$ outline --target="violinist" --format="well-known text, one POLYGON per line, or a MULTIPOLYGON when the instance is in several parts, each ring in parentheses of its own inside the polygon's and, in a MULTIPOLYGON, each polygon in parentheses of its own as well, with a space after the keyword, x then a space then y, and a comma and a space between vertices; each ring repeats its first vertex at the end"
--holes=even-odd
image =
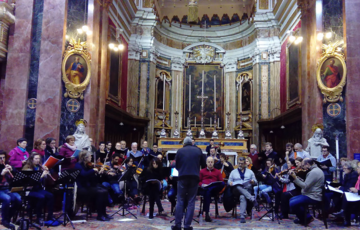
POLYGON ((214 165, 215 164, 219 161, 220 161, 219 156, 219 154, 216 154, 216 149, 215 148, 211 148, 210 150, 210 154, 209 157, 213 157, 214 161, 214 165))
POLYGON ((137 168, 136 165, 133 164, 133 158, 130 157, 125 160, 125 170, 122 174, 122 176, 125 176, 126 189, 128 190, 130 194, 129 194, 131 198, 135 201, 135 204, 139 204, 141 200, 140 196, 139 198, 138 184, 135 178, 137 168))
POLYGON ((219 170, 222 174, 224 179, 228 179, 231 172, 234 168, 231 163, 227 161, 227 157, 224 153, 220 153, 219 155, 220 157, 220 161, 219 161, 216 163, 215 163, 214 167, 219 170))
MULTIPOLYGON (((110 187, 113 191, 116 198, 115 203, 117 203, 123 200, 124 199, 123 192, 120 188, 118 180, 120 176, 120 174, 118 168, 119 167, 118 163, 120 158, 118 154, 114 154, 113 156, 112 154, 112 158, 111 162, 107 162, 106 165, 110 167, 110 169, 104 172, 105 177, 105 181, 101 183, 105 188, 110 189, 110 187)), ((114 203, 114 201, 113 200, 109 194, 109 201, 110 205, 114 203)))
POLYGON ((111 154, 113 155, 115 154, 119 155, 120 158, 119 159, 118 164, 121 165, 126 158, 126 153, 127 155, 128 149, 126 147, 126 143, 123 139, 122 141, 116 143, 115 147, 115 151, 111 154))
POLYGON ((21 196, 17 193, 11 193, 9 189, 9 184, 11 181, 14 173, 13 168, 9 165, 5 164, 6 154, 4 151, 0 150, 0 173, 1 171, 0 180, 0 201, 2 204, 2 225, 7 228, 11 229, 15 229, 15 227, 10 221, 11 218, 16 210, 20 209, 21 205, 21 196))
POLYGON ((143 153, 140 151, 138 151, 138 144, 135 142, 134 141, 131 145, 131 150, 127 153, 126 157, 129 158, 133 159, 133 164, 138 165, 141 160, 143 157, 143 153))
POLYGON ((54 198, 53 194, 43 189, 43 185, 47 176, 51 177, 49 171, 46 166, 42 166, 41 159, 42 156, 38 152, 33 152, 30 156, 22 169, 24 171, 42 171, 41 180, 40 178, 40 183, 32 188, 28 196, 37 200, 35 209, 37 217, 36 224, 37 222, 40 226, 43 225, 44 221, 41 217, 42 212, 42 208, 43 208, 45 203, 47 203, 47 208, 48 212, 47 221, 50 223, 54 221, 52 225, 56 226, 62 224, 59 222, 54 220, 53 216, 54 198))
POLYGON ((145 183, 145 187, 144 190, 147 195, 149 195, 149 206, 150 204, 149 213, 149 220, 153 219, 154 206, 155 202, 156 202, 158 209, 159 214, 161 214, 164 210, 161 203, 160 199, 160 195, 163 189, 159 189, 159 183, 163 183, 162 165, 160 160, 156 158, 153 158, 150 162, 150 163, 149 167, 145 170, 143 172, 141 176, 144 180, 143 181, 145 182, 149 180, 158 180, 160 182, 155 181, 153 181, 145 183))
POLYGON ((264 182, 264 184, 257 186, 254 187, 255 199, 257 196, 259 191, 260 196, 261 196, 266 199, 267 203, 271 206, 272 206, 272 201, 268 193, 269 192, 273 191, 273 186, 271 185, 275 185, 277 189, 277 187, 275 179, 275 174, 279 172, 274 163, 274 160, 270 158, 269 157, 266 161, 266 166, 264 170, 262 172, 262 178, 264 182))
POLYGON ((76 181, 78 187, 77 192, 77 197, 80 198, 86 199, 87 202, 91 202, 95 203, 95 205, 97 212, 97 220, 104 221, 108 221, 112 218, 106 214, 106 207, 108 196, 108 191, 99 185, 97 175, 104 173, 104 168, 99 169, 92 166, 91 160, 92 154, 85 150, 80 152, 79 157, 79 162, 76 164, 75 169, 79 169, 80 173, 77 178, 76 181))

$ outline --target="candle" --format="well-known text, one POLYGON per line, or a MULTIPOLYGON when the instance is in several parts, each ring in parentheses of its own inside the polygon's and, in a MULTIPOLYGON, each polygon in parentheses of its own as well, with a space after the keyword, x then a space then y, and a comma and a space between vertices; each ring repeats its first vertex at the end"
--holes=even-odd
POLYGON ((210 127, 212 127, 212 118, 210 116, 210 127))
POLYGON ((165 74, 163 74, 163 111, 165 111, 165 83, 166 85, 165 80, 165 74))
MULTIPOLYGON (((177 74, 177 78, 176 91, 176 95, 178 95, 178 89, 179 83, 178 85, 179 81, 179 78, 178 80, 179 76, 177 74)), ((178 97, 177 96, 175 97, 176 103, 176 111, 178 111, 178 97)))
POLYGON ((216 112, 216 77, 214 74, 214 112, 216 112))
POLYGON ((195 128, 196 126, 196 116, 195 118, 195 128))
POLYGON ((219 118, 218 119, 218 127, 220 127, 219 118))
POLYGON ((189 75, 189 111, 191 111, 191 75, 189 75))
POLYGON ((339 163, 339 143, 338 136, 336 136, 336 159, 339 163))

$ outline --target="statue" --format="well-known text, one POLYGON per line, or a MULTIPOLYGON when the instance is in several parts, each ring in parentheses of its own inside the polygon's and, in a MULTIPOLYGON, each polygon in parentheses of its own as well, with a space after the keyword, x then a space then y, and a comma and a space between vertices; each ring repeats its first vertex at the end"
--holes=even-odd
POLYGON ((87 148, 91 147, 91 144, 89 140, 89 136, 85 133, 85 128, 87 123, 86 120, 81 119, 77 121, 76 120, 75 125, 78 127, 73 135, 75 138, 75 144, 78 150, 89 149, 87 148))
POLYGON ((308 145, 306 149, 306 151, 310 153, 311 158, 316 158, 321 155, 322 147, 322 146, 326 146, 328 147, 329 145, 326 140, 327 139, 323 138, 323 133, 321 129, 319 128, 317 128, 314 133, 312 137, 308 141, 308 145))

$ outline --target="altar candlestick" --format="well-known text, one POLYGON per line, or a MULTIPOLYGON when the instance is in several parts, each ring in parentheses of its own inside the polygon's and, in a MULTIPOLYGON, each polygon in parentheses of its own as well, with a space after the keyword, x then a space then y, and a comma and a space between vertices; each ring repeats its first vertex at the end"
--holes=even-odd
POLYGON ((163 74, 163 111, 165 111, 165 83, 166 85, 165 80, 165 74, 163 74))
POLYGON ((194 121, 195 124, 195 128, 196 126, 196 116, 195 119, 195 123, 194 121))
POLYGON ((216 112, 216 75, 214 75, 214 112, 216 112))
POLYGON ((220 127, 219 118, 218 119, 218 127, 220 127))
POLYGON ((178 111, 178 96, 177 98, 178 92, 178 87, 179 83, 178 85, 179 81, 178 78, 180 77, 177 75, 176 93, 175 92, 176 96, 175 98, 176 102, 176 111, 178 111))
POLYGON ((189 111, 191 111, 191 75, 189 75, 189 111))

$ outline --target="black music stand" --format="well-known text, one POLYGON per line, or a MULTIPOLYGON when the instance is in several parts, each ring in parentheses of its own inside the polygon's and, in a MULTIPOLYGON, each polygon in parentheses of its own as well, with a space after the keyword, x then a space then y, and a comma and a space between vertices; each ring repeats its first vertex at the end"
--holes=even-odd
MULTIPOLYGON (((38 185, 42 174, 42 172, 38 171, 20 171, 16 173, 15 173, 12 184, 12 187, 23 187, 23 190, 21 194, 22 198, 22 200, 27 201, 26 196, 27 198, 26 192, 30 192, 31 188, 36 185, 38 185)), ((21 213, 22 211, 20 222, 21 223, 19 228, 17 229, 28 229, 28 227, 33 227, 37 229, 41 229, 42 228, 38 225, 33 223, 31 223, 29 219, 25 219, 26 203, 26 202, 22 204, 22 208, 21 213)))
MULTIPOLYGON (((270 220, 274 221, 275 219, 279 222, 277 223, 280 224, 280 220, 278 215, 276 214, 275 213, 274 205, 275 205, 273 201, 271 207, 267 208, 266 205, 262 204, 264 209, 265 209, 266 212, 259 218, 259 221, 263 219, 264 217, 268 217, 269 213, 270 215, 271 213, 270 220)), ((256 197, 260 197, 261 200, 260 193, 259 182, 258 184, 257 182, 258 190, 258 196, 256 197)), ((268 175, 266 176, 270 176, 272 175, 268 175)), ((274 177, 273 180, 275 180, 274 177)), ((260 212, 260 207, 259 210, 260 212)))
MULTIPOLYGON (((127 196, 126 181, 125 181, 128 177, 130 173, 129 173, 130 171, 128 170, 127 169, 119 179, 118 182, 124 181, 124 185, 125 189, 124 188, 125 193, 124 195, 125 199, 123 199, 119 206, 119 208, 116 212, 111 215, 111 217, 117 214, 121 216, 125 216, 129 214, 133 216, 136 220, 137 219, 136 215, 129 211, 130 203, 131 198, 127 196), (122 214, 120 213, 122 210, 122 214), (125 213, 126 210, 126 215, 125 213)), ((139 208, 141 207, 136 207, 139 208)))
POLYGON ((63 216, 64 218, 63 222, 63 226, 67 225, 69 222, 74 230, 75 228, 72 221, 67 212, 67 198, 69 190, 74 189, 74 188, 69 187, 69 185, 74 184, 78 175, 80 174, 80 170, 78 169, 69 169, 64 171, 63 171, 56 182, 58 184, 62 184, 64 185, 63 190, 64 188, 63 208, 61 215, 54 219, 50 224, 48 222, 47 227, 48 227, 63 216))

